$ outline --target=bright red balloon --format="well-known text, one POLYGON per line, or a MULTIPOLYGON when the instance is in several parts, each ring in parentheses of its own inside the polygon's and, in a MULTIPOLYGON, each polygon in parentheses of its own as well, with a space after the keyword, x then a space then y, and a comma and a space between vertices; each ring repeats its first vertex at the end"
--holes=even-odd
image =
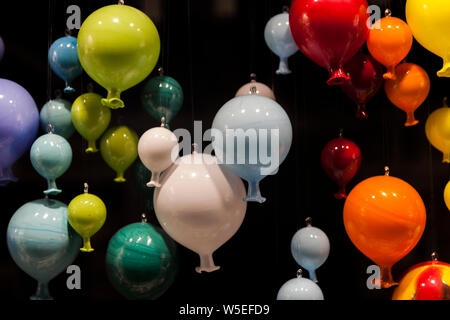
POLYGON ((341 88, 348 97, 355 101, 357 105, 357 109, 356 118, 367 118, 366 103, 378 92, 382 85, 383 81, 383 68, 375 59, 368 55, 362 54, 357 54, 349 61, 344 66, 345 70, 351 79, 343 84, 341 88))
POLYGON ((346 184, 353 178, 360 168, 362 158, 360 148, 351 140, 344 138, 341 136, 330 141, 322 150, 321 159, 322 166, 329 177, 339 185, 339 191, 334 195, 336 199, 342 199, 347 197, 346 190, 346 184))
POLYGON ((293 3, 289 12, 289 22, 292 35, 298 47, 306 56, 317 64, 325 68, 329 71, 331 78, 326 82, 330 85, 340 85, 349 78, 343 69, 344 64, 354 56, 363 45, 368 37, 369 29, 367 23, 369 19, 369 14, 367 13, 368 5, 366 0, 295 0, 293 3))

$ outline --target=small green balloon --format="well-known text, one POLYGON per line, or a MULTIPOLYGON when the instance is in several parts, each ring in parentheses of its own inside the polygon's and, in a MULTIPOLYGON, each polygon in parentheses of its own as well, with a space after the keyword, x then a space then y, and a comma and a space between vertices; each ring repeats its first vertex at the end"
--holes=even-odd
POLYGON ((119 126, 108 129, 102 137, 100 143, 100 151, 104 160, 112 169, 116 171, 117 175, 114 181, 117 182, 125 182, 126 180, 123 175, 125 171, 136 159, 138 155, 138 137, 135 131, 126 126, 119 126))
POLYGON ((160 75, 149 80, 145 85, 141 96, 141 100, 144 108, 147 112, 149 114, 158 121, 161 121, 161 117, 165 117, 165 122, 168 124, 179 111, 183 103, 183 91, 181 86, 174 78, 164 75, 160 75))
POLYGON ((87 17, 80 29, 78 35, 78 54, 82 66, 89 76, 108 91, 108 97, 101 102, 106 106, 113 109, 123 108, 124 104, 120 97, 121 92, 136 85, 147 77, 156 65, 160 51, 160 38, 156 27, 146 14, 139 10, 126 5, 109 5, 97 10, 87 17))
POLYGON ((85 93, 77 98, 72 105, 72 121, 75 128, 80 135, 88 141, 88 147, 85 152, 97 152, 96 141, 108 127, 111 117, 111 113, 110 109, 102 105, 101 102, 102 97, 95 93, 85 93))
POLYGON ((144 222, 127 225, 119 230, 111 239, 109 243, 106 255, 106 269, 108 278, 116 290, 121 294, 128 299, 138 300, 154 300, 161 296, 172 284, 176 275, 177 267, 176 246, 173 240, 169 238, 165 232, 160 228, 144 222))
POLYGON ((153 200, 154 188, 147 187, 147 182, 151 180, 151 175, 152 175, 151 171, 146 168, 142 162, 139 157, 138 157, 134 163, 133 168, 133 179, 138 189, 143 195, 146 201, 146 211, 153 211, 154 209, 153 204, 153 200))

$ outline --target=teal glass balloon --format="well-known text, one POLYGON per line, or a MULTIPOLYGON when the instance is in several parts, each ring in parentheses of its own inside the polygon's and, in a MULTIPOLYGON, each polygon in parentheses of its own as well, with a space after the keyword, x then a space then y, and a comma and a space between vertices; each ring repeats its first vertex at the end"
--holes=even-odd
POLYGON ((78 254, 82 241, 69 224, 67 218, 67 206, 63 203, 59 201, 51 199, 41 199, 26 203, 15 212, 10 221, 7 230, 7 244, 9 252, 14 261, 22 270, 33 278, 38 281, 38 287, 35 295, 30 298, 36 300, 51 299, 48 289, 48 285, 49 281, 62 272, 74 261, 78 254))
POLYGON ((70 166, 72 159, 72 150, 69 143, 61 136, 50 132, 50 133, 43 135, 36 140, 33 144, 30 151, 30 156, 31 162, 35 170, 42 176, 47 179, 48 189, 43 192, 46 194, 55 195, 61 193, 61 190, 56 187, 56 179, 62 175, 70 166))
POLYGON ((170 123, 173 118, 179 111, 183 103, 183 91, 181 86, 174 78, 163 75, 158 76, 150 79, 145 85, 141 97, 142 104, 147 113, 160 122, 162 117, 164 117, 166 123, 170 123))
POLYGON ((138 156, 133 165, 133 180, 138 189, 145 198, 145 205, 146 211, 154 211, 153 202, 153 196, 155 188, 147 187, 147 182, 151 180, 152 172, 146 168, 138 156))
POLYGON ((176 245, 161 228, 152 225, 145 222, 141 222, 128 225, 119 230, 111 239, 109 243, 106 255, 106 267, 108 278, 116 290, 127 299, 134 300, 154 300, 161 296, 170 286, 173 282, 177 270, 176 257, 176 245))
POLYGON ((72 123, 71 110, 72 105, 69 101, 62 99, 58 98, 53 100, 48 101, 43 107, 40 112, 40 124, 42 129, 47 132, 49 123, 54 127, 54 133, 60 135, 66 139, 69 139, 73 133, 74 133, 75 129, 72 123))

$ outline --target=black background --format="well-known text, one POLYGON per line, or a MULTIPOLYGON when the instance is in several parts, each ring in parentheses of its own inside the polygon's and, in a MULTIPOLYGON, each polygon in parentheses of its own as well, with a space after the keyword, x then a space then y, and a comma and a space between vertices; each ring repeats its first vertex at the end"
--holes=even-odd
MULTIPOLYGON (((199 263, 197 254, 179 246, 179 271, 173 285, 159 300, 171 303, 241 301, 273 301, 281 284, 294 277, 298 267, 290 253, 290 241, 296 230, 304 225, 304 218, 311 216, 315 225, 327 233, 332 246, 328 261, 317 271, 319 283, 327 300, 346 300, 389 299, 393 290, 367 290, 365 269, 372 263, 353 246, 345 232, 342 220, 343 202, 332 198, 337 187, 327 178, 320 165, 320 151, 326 143, 337 136, 339 127, 344 129, 344 136, 353 140, 360 146, 363 156, 362 168, 349 185, 349 190, 358 182, 370 176, 383 174, 384 165, 389 165, 393 176, 400 177, 414 186, 422 196, 427 208, 427 226, 421 241, 411 253, 394 266, 393 272, 396 279, 410 266, 428 259, 433 250, 437 250, 441 260, 450 262, 450 216, 441 195, 449 176, 449 165, 441 164, 442 154, 429 146, 423 127, 428 114, 441 106, 442 98, 448 94, 449 79, 436 77, 436 72, 441 66, 441 59, 424 50, 416 41, 407 59, 425 68, 431 78, 431 92, 429 98, 415 113, 420 125, 404 128, 405 114, 390 103, 382 89, 368 105, 369 120, 359 120, 354 117, 355 105, 338 88, 326 86, 327 72, 298 53, 289 59, 292 75, 275 76, 278 60, 265 45, 263 31, 268 19, 279 12, 289 1, 261 0, 153 0, 149 1, 126 1, 126 4, 139 8, 149 15, 159 30, 162 49, 159 64, 182 85, 185 96, 183 108, 171 123, 171 129, 186 128, 192 132, 193 120, 202 120, 204 131, 209 128, 218 109, 231 98, 239 87, 249 81, 249 73, 256 72, 258 80, 272 87, 279 103, 284 107, 293 124, 294 138, 290 153, 276 176, 268 176, 261 184, 261 191, 268 200, 263 204, 249 203, 245 220, 237 234, 214 254, 215 263, 223 268, 210 274, 197 274, 193 269, 199 263)), ((114 173, 103 161, 99 153, 92 155, 84 154, 86 144, 76 132, 69 140, 74 153, 71 167, 57 182, 64 192, 55 198, 66 203, 82 192, 83 181, 89 183, 91 192, 101 197, 108 207, 108 218, 102 229, 93 239, 94 252, 90 254, 80 253, 75 262, 82 269, 82 289, 69 291, 65 286, 67 274, 61 274, 49 283, 51 294, 58 300, 99 300, 122 299, 109 283, 105 271, 105 253, 109 240, 118 229, 138 220, 144 209, 144 200, 132 180, 131 172, 126 173, 127 183, 113 183, 114 173)), ((0 64, 0 77, 16 81, 29 91, 40 109, 56 89, 63 89, 63 82, 53 74, 48 78, 47 52, 50 43, 64 35, 67 5, 79 4, 83 19, 96 9, 113 1, 52 1, 5 1, 0 9, 0 34, 5 41, 6 53, 0 64)), ((36 282, 15 265, 8 252, 5 239, 8 222, 16 209, 26 202, 43 197, 42 192, 47 183, 33 170, 27 152, 13 167, 14 173, 21 180, 0 189, 0 294, 3 298, 26 300, 35 290, 36 282)), ((141 84, 122 94, 127 108, 114 111, 112 123, 128 125, 141 134, 158 123, 145 113, 140 104, 141 84)), ((405 1, 368 1, 392 10, 394 16, 404 19, 405 1)), ((73 96, 63 96, 72 101, 85 90, 90 78, 85 74, 73 83, 78 92, 73 96)), ((96 84, 95 91, 105 96, 105 90, 96 84)), ((157 224, 153 212, 149 220, 157 224)))

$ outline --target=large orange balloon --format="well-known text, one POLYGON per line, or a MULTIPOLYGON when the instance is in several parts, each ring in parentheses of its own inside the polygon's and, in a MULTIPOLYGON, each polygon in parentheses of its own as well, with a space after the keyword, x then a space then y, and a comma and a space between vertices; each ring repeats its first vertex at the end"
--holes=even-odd
POLYGON ((377 264, 381 270, 380 286, 387 288, 396 284, 393 280, 390 268, 413 249, 421 237, 425 227, 426 219, 426 212, 424 204, 418 192, 410 185, 401 179, 386 175, 371 177, 359 183, 350 193, 345 203, 343 216, 346 232, 355 246, 365 255, 377 264))
POLYGON ((407 113, 407 118, 405 126, 411 126, 416 125, 419 121, 415 119, 414 112, 426 99, 430 90, 430 80, 425 70, 416 64, 410 63, 402 63, 396 67, 396 80, 389 80, 385 81, 385 91, 390 101, 396 106, 407 113))
POLYGON ((384 79, 396 80, 396 75, 395 68, 408 54, 411 48, 413 41, 412 33, 410 27, 402 20, 398 18, 388 16, 381 19, 374 24, 370 30, 367 42, 368 49, 373 57, 387 68, 387 73, 383 74, 384 79))

